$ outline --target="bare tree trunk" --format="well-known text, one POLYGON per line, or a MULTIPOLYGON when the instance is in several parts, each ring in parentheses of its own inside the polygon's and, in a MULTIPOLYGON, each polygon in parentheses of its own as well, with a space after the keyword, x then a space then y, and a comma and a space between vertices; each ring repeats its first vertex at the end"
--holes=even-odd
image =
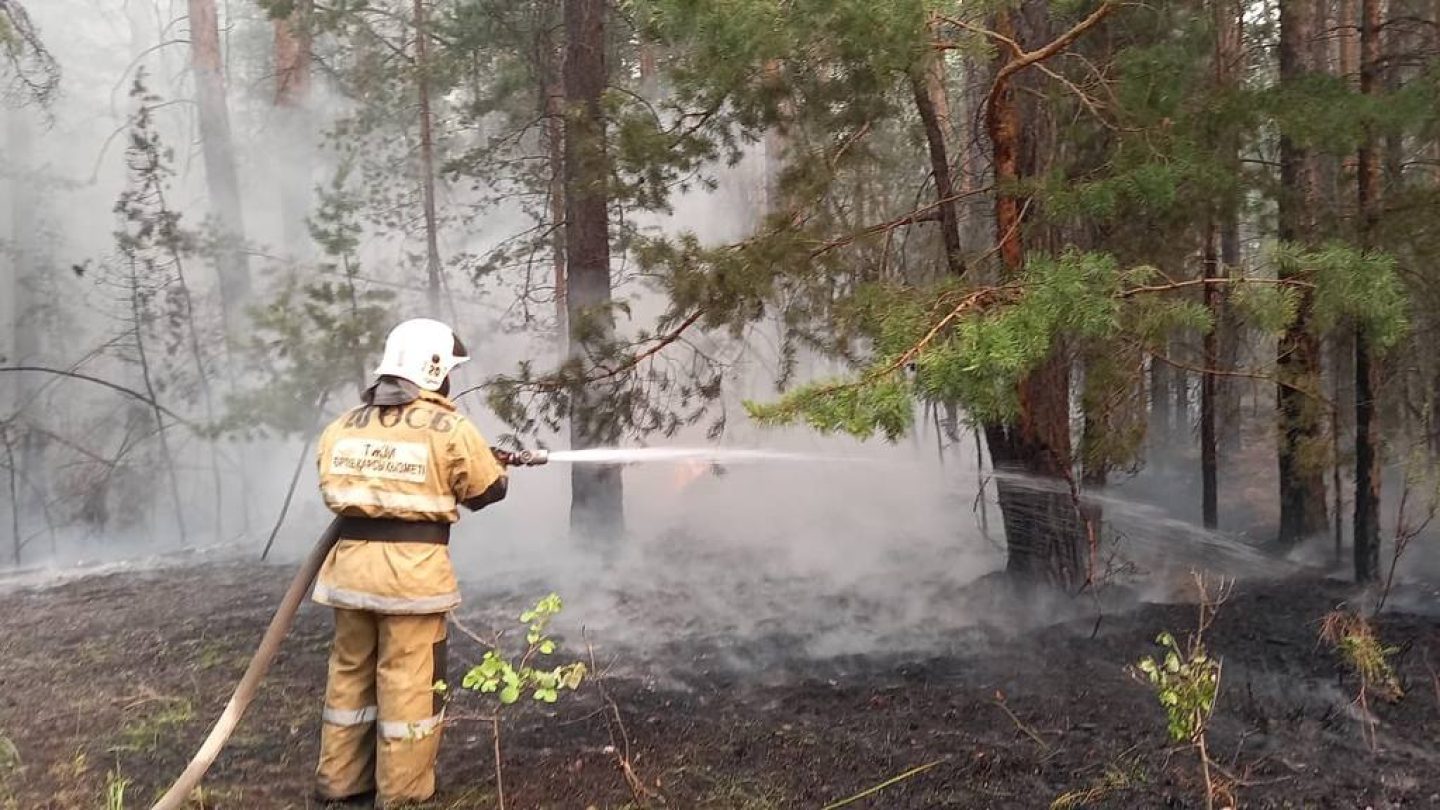
MULTIPOLYGON (((5 109, 7 124, 7 152, 14 171, 9 182, 10 228, 9 272, 0 272, 7 286, 5 298, 8 306, 6 325, 10 328, 9 347, 0 351, 13 365, 39 360, 38 330, 33 321, 37 257, 36 252, 36 230, 38 226, 33 184, 25 174, 34 161, 31 132, 26 110, 22 108, 5 109)), ((21 381, 10 388, 14 396, 13 406, 18 408, 24 403, 33 387, 21 381)))
MULTIPOLYGON (((786 151, 789 145, 786 130, 790 116, 789 101, 781 101, 781 121, 767 130, 764 139, 764 186, 765 202, 763 214, 772 214, 786 209, 786 201, 782 199, 780 179, 784 164, 786 151)), ((778 87, 784 83, 783 65, 777 60, 771 60, 764 66, 764 81, 778 87)))
MULTIPOLYGON (((1217 408, 1219 415, 1218 438, 1219 446, 1224 453, 1233 454, 1240 450, 1244 418, 1242 406, 1242 388, 1234 378, 1223 378, 1216 381, 1217 408)), ((1218 367, 1223 371, 1234 371, 1239 365, 1242 339, 1241 326, 1230 300, 1230 289, 1228 284, 1221 294, 1221 308, 1219 324, 1219 352, 1218 367)), ((1221 276, 1228 279, 1235 277, 1240 270, 1241 259, 1238 210, 1225 211, 1220 231, 1220 246, 1221 276)))
POLYGON ((642 38, 637 47, 638 67, 642 93, 647 98, 656 98, 659 94, 659 71, 658 64, 659 56, 656 44, 642 38))
POLYGON ((565 124, 565 89, 563 83, 563 55, 546 27, 542 26, 537 36, 536 62, 541 79, 542 113, 544 120, 543 135, 549 165, 548 204, 551 232, 552 275, 555 290, 556 328, 562 354, 568 355, 566 272, 565 124))
MULTIPOLYGON (((1243 38, 1244 6, 1242 0, 1216 0, 1215 21, 1217 36, 1216 63, 1216 81, 1221 91, 1233 91, 1239 88, 1244 60, 1243 38)), ((1217 450, 1233 453, 1240 449, 1242 417, 1240 403, 1240 388, 1232 378, 1218 378, 1212 381, 1217 415, 1217 450)), ((1242 200, 1236 198, 1227 201, 1220 213, 1219 236, 1219 275, 1229 279, 1241 263, 1239 221, 1242 200)), ((1239 365, 1240 328, 1230 303, 1230 291, 1227 285, 1220 293, 1220 310, 1217 322, 1218 356, 1215 361, 1220 371, 1231 371, 1239 365)), ((1232 134, 1223 141, 1221 157, 1235 177, 1241 176, 1240 145, 1232 134)))
POLYGON ((162 459, 174 507, 174 515, 179 535, 179 546, 188 547, 188 538, 184 516, 184 508, 178 483, 178 475, 167 435, 167 430, 150 366, 144 336, 146 313, 142 301, 141 282, 135 264, 137 260, 133 256, 128 259, 130 265, 129 276, 132 329, 137 361, 140 368, 145 393, 150 403, 155 422, 162 459))
POLYGON ((1172 430, 1172 400, 1170 395, 1172 370, 1168 364, 1157 358, 1151 360, 1149 371, 1149 391, 1150 421, 1149 432, 1153 445, 1158 449, 1163 447, 1169 441, 1172 430))
POLYGON ((419 100, 420 153, 426 245, 427 300, 430 317, 441 318, 441 261, 438 246, 438 228, 436 216, 431 94, 429 80, 427 9, 425 0, 414 0, 413 9, 416 44, 416 89, 419 100))
MULTIPOLYGON (((960 71, 958 92, 954 98, 952 161, 954 165, 953 181, 960 195, 972 195, 987 183, 988 156, 990 151, 983 115, 985 96, 990 84, 985 80, 990 69, 988 61, 977 55, 958 53, 954 58, 958 59, 960 71)), ((957 212, 964 211, 960 217, 961 241, 965 252, 977 253, 987 249, 993 241, 994 229, 991 220, 993 209, 983 197, 976 196, 957 203, 957 212)), ((985 274, 987 268, 980 264, 969 269, 972 277, 977 273, 985 274)), ((989 280, 988 276, 976 282, 981 283, 989 280)))
POLYGON ((3 443, 6 454, 6 466, 8 474, 13 564, 18 568, 22 562, 22 553, 24 544, 18 488, 18 467, 8 426, 0 424, 0 439, 3 443))
MULTIPOLYGON (((1356 581, 1367 582, 1376 579, 1380 571, 1379 509, 1381 488, 1375 403, 1376 375, 1368 334, 1362 326, 1354 333, 1355 429, 1354 560, 1356 581)), ((1357 199, 1362 245, 1372 247, 1374 229, 1378 221, 1381 183, 1377 138, 1371 130, 1357 153, 1357 199)), ((1381 54, 1382 0, 1362 0, 1360 35, 1361 64, 1360 87, 1362 94, 1375 95, 1380 89, 1381 54)))
POLYGON ((948 140, 953 129, 945 83, 945 63, 942 55, 927 47, 920 63, 911 70, 909 77, 913 98, 924 128, 936 193, 936 203, 948 272, 955 276, 964 275, 965 268, 948 144, 948 140))
MULTIPOLYGON (((6 109, 8 158, 14 167, 9 189, 10 219, 9 272, 0 271, 10 286, 4 299, 9 303, 9 346, 0 351, 11 364, 38 363, 44 351, 42 320, 42 283, 44 268, 42 241, 40 237, 35 178, 31 172, 34 164, 32 121, 26 107, 6 109)), ((20 379, 10 387, 12 397, 6 404, 16 414, 20 431, 12 424, 11 431, 19 451, 19 466, 30 483, 38 488, 43 502, 51 487, 50 471, 44 462, 48 440, 44 432, 33 429, 40 420, 30 416, 20 418, 19 409, 32 405, 39 388, 33 380, 20 379)))
POLYGON ((233 340, 239 336, 243 325, 243 313, 251 292, 248 259, 244 248, 245 229, 226 94, 215 0, 188 0, 192 67, 195 79, 202 144, 212 211, 220 230, 220 242, 217 258, 222 301, 227 333, 233 340))
MULTIPOLYGON (((1345 425, 1350 424, 1350 414, 1345 405, 1353 370, 1354 350, 1351 335, 1344 330, 1337 330, 1325 338, 1329 343, 1328 359, 1332 388, 1328 425, 1330 442, 1332 447, 1330 470, 1331 528, 1337 562, 1343 546, 1345 517, 1344 458, 1345 425)), ((1317 44, 1317 69, 1352 85, 1357 77, 1351 74, 1358 30, 1355 23, 1353 0, 1321 0, 1322 23, 1317 44)), ((1319 233, 1338 228, 1353 214, 1346 201, 1347 180, 1354 168, 1353 155, 1338 157, 1326 154, 1316 156, 1323 180, 1317 195, 1324 200, 1327 219, 1321 221, 1319 233)))
MULTIPOLYGON (((1206 283, 1203 287, 1204 304, 1212 319, 1212 327, 1205 332, 1203 339, 1204 366, 1208 372, 1201 374, 1200 417, 1200 434, 1202 477, 1202 518, 1204 527, 1211 530, 1218 528, 1218 448, 1216 432, 1216 397, 1217 375, 1208 369, 1214 369, 1219 361, 1219 324, 1221 317, 1221 296, 1213 283, 1206 283)), ((1219 270, 1219 229, 1213 217, 1206 227, 1204 273, 1206 278, 1217 278, 1219 270)))
MULTIPOLYGON (((1326 489, 1322 466, 1316 463, 1317 448, 1324 439, 1323 415, 1316 396, 1320 379, 1320 354, 1318 341, 1311 331, 1312 295, 1303 292, 1297 317, 1278 342, 1277 408, 1279 421, 1278 462, 1280 505, 1279 541, 1290 546, 1327 529, 1326 489)), ((1284 134, 1280 142, 1281 180, 1278 236, 1283 243, 1304 245, 1314 240, 1316 213, 1320 207, 1317 165, 1311 153, 1284 134)), ((1280 7, 1280 81, 1295 81, 1314 71, 1316 0, 1282 0, 1280 7)))
POLYGON ((303 257, 312 252, 307 223, 313 159, 311 118, 307 108, 310 98, 311 68, 313 59, 311 21, 312 0, 297 0, 288 17, 274 20, 275 72, 275 105, 279 121, 280 154, 284 164, 279 178, 280 206, 284 244, 291 257, 303 257))
MULTIPOLYGON (((207 426, 213 427, 218 425, 209 371, 206 367, 197 325, 193 298, 185 273, 184 262, 179 250, 172 240, 167 240, 166 248, 175 267, 177 280, 185 315, 187 335, 207 426)), ((217 437, 208 440, 213 490, 214 526, 215 540, 222 540, 224 533, 224 490, 217 437)), ((156 183, 157 200, 162 211, 169 211, 162 184, 156 183)))
MULTIPOLYGON (((567 282, 566 296, 571 358, 583 361, 594 348, 613 337, 615 325, 611 302, 610 256, 607 182, 609 177, 605 125, 600 101, 608 79, 605 54, 605 0, 565 0, 564 13, 567 41, 563 73, 566 107, 564 132, 567 282)), ((616 540, 623 529, 623 483, 619 466, 574 465, 572 473, 571 531, 583 532, 604 542, 616 540)), ((576 450, 616 442, 619 430, 597 390, 578 390, 570 412, 571 444, 576 450)))
MULTIPOLYGON (((1440 55, 1440 0, 1430 0, 1425 6, 1424 17, 1428 32, 1424 45, 1432 59, 1440 55)), ((1440 134, 1431 133, 1425 148, 1425 154, 1429 163, 1429 169, 1426 175, 1432 184, 1440 186, 1440 134)))
MULTIPOLYGON (((1170 370, 1170 377, 1173 387, 1172 430, 1178 441, 1189 442, 1191 429, 1190 386, 1189 372, 1185 368, 1175 367, 1170 370)), ((1170 343, 1170 356, 1187 365, 1194 365, 1191 359, 1187 331, 1172 336, 1170 343)))

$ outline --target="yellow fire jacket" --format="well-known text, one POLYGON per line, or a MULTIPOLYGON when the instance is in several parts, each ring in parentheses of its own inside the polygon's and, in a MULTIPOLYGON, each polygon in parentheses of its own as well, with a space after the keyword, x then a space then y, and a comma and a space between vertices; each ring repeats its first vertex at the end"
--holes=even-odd
POLYGON ((313 592, 314 600, 324 605, 389 614, 429 614, 453 610, 461 601, 447 546, 448 525, 457 521, 459 504, 475 510, 504 497, 507 475, 478 430, 445 396, 384 379, 366 395, 366 402, 331 422, 320 438, 317 454, 321 492, 328 507, 343 518, 380 519, 392 531, 386 539, 357 539, 344 533, 323 564, 313 592))

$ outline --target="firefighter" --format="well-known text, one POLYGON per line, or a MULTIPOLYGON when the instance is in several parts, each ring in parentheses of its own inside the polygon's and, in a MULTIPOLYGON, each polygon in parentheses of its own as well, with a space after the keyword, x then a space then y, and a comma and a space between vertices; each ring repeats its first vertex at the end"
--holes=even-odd
POLYGON ((334 608, 335 633, 329 663, 317 777, 318 796, 327 802, 374 797, 378 808, 428 800, 436 790, 434 769, 444 716, 437 682, 445 679, 446 614, 461 601, 447 546, 460 504, 475 511, 506 497, 507 473, 474 425, 447 398, 450 371, 468 359, 464 346, 447 325, 433 320, 415 319, 399 324, 389 333, 375 383, 362 395, 362 403, 330 424, 319 441, 318 458, 321 491, 327 506, 341 517, 340 539, 323 564, 313 592, 314 601, 334 608))

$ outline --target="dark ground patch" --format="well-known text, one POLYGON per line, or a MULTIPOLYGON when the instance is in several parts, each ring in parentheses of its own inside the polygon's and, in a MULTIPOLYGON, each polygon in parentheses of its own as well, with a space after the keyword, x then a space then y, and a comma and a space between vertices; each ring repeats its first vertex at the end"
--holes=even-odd
MULTIPOLYGON (((761 671, 735 669, 724 639, 690 639, 658 644, 664 655, 625 661, 605 682, 622 715, 636 774, 674 808, 818 808, 927 762, 940 764, 851 808, 1044 808, 1065 792, 1108 782, 1125 786, 1088 807, 1148 808, 1200 806, 1194 757, 1166 747, 1163 714, 1148 691, 1125 673, 1162 628, 1182 633, 1194 624, 1192 607, 1148 605, 1106 618, 1092 639, 1093 619, 1018 634, 976 630, 945 655, 800 659, 784 636, 749 643, 746 658, 766 662, 761 671), (1024 728, 997 706, 998 693, 1024 728)), ((0 741, 0 808, 105 808, 107 788, 127 780, 125 807, 145 807, 179 772, 223 705, 284 586, 289 569, 231 564, 92 577, 45 590, 0 594, 0 734, 18 750, 18 762, 0 741)), ((1408 694, 1400 704, 1374 707, 1380 721, 1376 751, 1367 746, 1349 703, 1352 689, 1333 654, 1315 644, 1317 621, 1347 595, 1347 586, 1313 577, 1241 585, 1212 630, 1211 648, 1225 660, 1225 681, 1211 739, 1215 756, 1250 783, 1239 790, 1243 807, 1440 807, 1440 619, 1410 614, 1389 614, 1381 624, 1386 641, 1403 648, 1397 660, 1408 694)), ((321 608, 307 605, 260 697, 207 780, 205 806, 217 808, 305 808, 316 747, 330 620, 321 608)), ((636 803, 609 750, 615 731, 598 690, 586 688, 549 710, 525 705, 508 719, 504 739, 506 794, 512 808, 623 808, 636 803)), ((489 726, 464 722, 446 731, 438 809, 494 806, 489 726)), ((481 651, 452 633, 451 679, 481 651)), ((471 619, 484 627, 486 614, 478 605, 471 619)))

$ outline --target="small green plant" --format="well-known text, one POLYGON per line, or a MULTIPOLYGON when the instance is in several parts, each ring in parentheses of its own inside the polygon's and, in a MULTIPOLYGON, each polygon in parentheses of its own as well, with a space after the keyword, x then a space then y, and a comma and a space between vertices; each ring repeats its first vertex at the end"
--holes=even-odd
MULTIPOLYGON (((484 718, 490 721, 493 733, 497 805, 502 810, 504 805, 500 733, 502 709, 519 701, 527 692, 534 701, 549 704, 556 703, 562 690, 578 690, 588 671, 583 661, 547 667, 536 667, 537 661, 549 659, 558 652, 557 642, 548 635, 550 623, 563 610, 563 602, 557 594, 551 593, 520 615, 519 620, 526 627, 525 645, 516 657, 507 656, 501 646, 503 634, 498 634, 488 643, 455 624, 489 649, 479 664, 471 668, 462 679, 461 685, 466 690, 484 695, 493 695, 496 702, 490 714, 484 718)), ((437 693, 448 693, 448 685, 438 680, 434 686, 437 693)))
POLYGON ((0 779, 4 778, 8 773, 16 769, 22 764, 19 749, 11 739, 3 734, 0 734, 0 779))
POLYGON ((14 799, 10 786, 10 776, 21 768, 22 762, 19 750, 12 740, 3 734, 0 734, 0 806, 8 806, 14 799))
POLYGON ((1213 592, 1202 576, 1197 574, 1194 578, 1199 595, 1199 618, 1196 630, 1189 637, 1183 649, 1170 631, 1161 632, 1155 641, 1161 648, 1159 656, 1145 656, 1134 666, 1138 677, 1152 688, 1167 716, 1167 731, 1171 741, 1192 745, 1199 758, 1206 791, 1205 807, 1211 810, 1217 798, 1226 799, 1229 807, 1235 803, 1228 787, 1217 782, 1213 774, 1214 764, 1208 753, 1206 733, 1215 708, 1223 670, 1222 663, 1207 652, 1204 636, 1213 621, 1216 611, 1228 596, 1230 586, 1224 581, 1213 592))
POLYGON ((131 722, 122 728, 119 741, 110 749, 115 753, 150 753, 155 751, 161 739, 171 736, 173 732, 191 721, 194 716, 194 707, 190 700, 182 698, 158 698, 161 707, 142 718, 131 722))
POLYGON ((1137 669, 1155 690, 1160 703, 1167 713, 1169 735, 1174 742, 1196 742, 1213 710, 1220 680, 1221 664, 1207 655, 1203 645, 1193 643, 1188 650, 1182 650, 1173 635, 1167 631, 1157 637, 1156 642, 1162 649, 1162 655, 1158 658, 1147 656, 1138 662, 1137 669))
POLYGON ((520 621, 527 625, 526 646, 516 663, 505 657, 497 646, 486 652, 480 664, 472 668, 463 678, 463 688, 486 694, 495 694, 502 705, 514 704, 528 690, 536 701, 555 703, 561 689, 578 689, 586 673, 586 666, 582 661, 546 669, 538 669, 531 665, 540 656, 552 656, 557 648, 555 641, 546 635, 550 621, 564 608, 560 597, 552 593, 520 616, 520 621))
POLYGON ((121 775, 118 768, 107 773, 106 788, 106 801, 105 806, 106 810, 125 810, 125 793, 132 780, 121 775))

